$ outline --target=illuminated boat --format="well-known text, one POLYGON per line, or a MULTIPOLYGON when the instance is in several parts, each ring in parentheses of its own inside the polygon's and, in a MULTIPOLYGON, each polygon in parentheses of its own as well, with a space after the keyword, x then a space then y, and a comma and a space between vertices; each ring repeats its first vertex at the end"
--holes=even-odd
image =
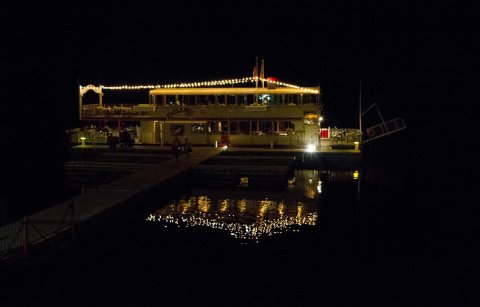
MULTIPOLYGON (((191 145, 218 146, 243 146, 301 148, 319 146, 320 126, 322 107, 320 96, 320 87, 304 87, 286 83, 273 78, 246 77, 240 79, 160 85, 124 86, 88 85, 79 87, 79 108, 80 120, 87 126, 95 125, 100 126, 108 124, 119 130, 126 126, 135 127, 135 144, 155 144, 163 146, 169 144, 177 135, 180 139, 189 138, 191 145), (143 103, 120 104, 119 95, 130 90, 144 97, 143 103)), ((102 132, 108 130, 99 128, 96 143, 102 143, 102 132)))

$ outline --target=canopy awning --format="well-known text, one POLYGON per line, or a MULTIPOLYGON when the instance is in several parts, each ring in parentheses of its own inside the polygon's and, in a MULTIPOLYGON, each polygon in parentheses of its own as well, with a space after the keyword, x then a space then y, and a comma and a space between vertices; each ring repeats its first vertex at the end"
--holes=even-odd
POLYGON ((317 87, 301 88, 279 87, 271 89, 267 88, 257 88, 253 87, 245 88, 234 87, 230 88, 220 88, 168 88, 154 89, 149 91, 149 94, 154 96, 163 95, 255 95, 270 94, 274 95, 291 94, 319 94, 321 90, 317 87))

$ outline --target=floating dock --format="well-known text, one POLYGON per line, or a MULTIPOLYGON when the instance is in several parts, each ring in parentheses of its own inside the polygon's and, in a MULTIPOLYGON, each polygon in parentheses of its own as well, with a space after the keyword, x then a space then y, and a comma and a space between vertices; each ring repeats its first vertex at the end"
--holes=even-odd
POLYGON ((181 155, 177 162, 167 147, 137 146, 133 148, 117 149, 112 150, 105 145, 79 145, 71 148, 70 156, 71 161, 65 164, 66 171, 77 176, 82 174, 90 179, 103 176, 104 182, 94 180, 95 184, 84 186, 82 193, 64 202, 9 224, 0 227, 0 263, 19 255, 23 256, 51 245, 52 239, 65 237, 69 238, 96 228, 107 220, 126 214, 145 198, 154 196, 161 191, 174 190, 176 178, 188 171, 206 181, 216 178, 237 186, 243 177, 249 178, 248 185, 257 185, 268 180, 285 185, 292 167, 306 166, 345 167, 360 166, 360 151, 350 150, 336 152, 331 150, 308 153, 300 149, 240 148, 195 147, 189 156, 181 155))

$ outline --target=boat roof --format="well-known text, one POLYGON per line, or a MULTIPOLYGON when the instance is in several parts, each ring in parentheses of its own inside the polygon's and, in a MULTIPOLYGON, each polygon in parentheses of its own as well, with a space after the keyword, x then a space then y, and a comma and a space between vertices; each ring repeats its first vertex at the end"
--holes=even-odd
POLYGON ((138 90, 149 89, 149 95, 238 95, 285 94, 309 94, 313 95, 320 94, 320 87, 304 87, 277 81, 272 81, 269 79, 258 79, 246 77, 246 78, 186 83, 159 85, 130 85, 108 86, 103 85, 97 86, 90 84, 86 86, 80 86, 80 93, 81 97, 85 92, 91 90, 101 94, 103 90, 138 90), (262 80, 262 86, 238 87, 238 83, 257 82, 262 80), (264 86, 263 82, 267 82, 267 86, 264 86))
POLYGON ((193 87, 189 88, 160 88, 149 90, 149 95, 244 95, 267 94, 319 94, 320 90, 319 87, 309 87, 307 88, 303 87, 299 88, 283 87, 271 88, 263 87, 233 87, 229 88, 225 87, 210 87, 206 88, 193 87))

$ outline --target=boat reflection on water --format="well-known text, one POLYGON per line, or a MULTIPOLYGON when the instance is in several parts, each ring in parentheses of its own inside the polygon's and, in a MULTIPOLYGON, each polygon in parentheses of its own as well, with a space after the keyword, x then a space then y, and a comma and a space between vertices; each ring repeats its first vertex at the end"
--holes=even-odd
MULTIPOLYGON (((180 227, 193 227, 197 226, 226 231, 234 238, 244 241, 253 241, 257 242, 262 238, 289 232, 298 232, 304 227, 310 227, 316 225, 318 216, 318 209, 321 203, 322 179, 327 180, 332 179, 331 171, 307 170, 297 170, 294 177, 289 182, 288 189, 282 190, 274 190, 236 189, 228 190, 209 187, 193 188, 189 191, 189 196, 184 196, 177 200, 173 200, 146 218, 147 222, 160 222, 166 227, 173 225, 180 227)), ((352 173, 348 172, 350 179, 352 173)))
POLYGON ((264 236, 270 236, 288 231, 299 231, 294 226, 315 225, 317 218, 317 209, 315 204, 291 201, 265 199, 261 200, 249 199, 233 199, 229 198, 219 199, 213 199, 206 195, 200 195, 171 202, 166 206, 147 217, 147 221, 163 222, 167 224, 173 224, 182 227, 201 226, 228 231, 235 239, 250 240, 257 240, 264 236))

